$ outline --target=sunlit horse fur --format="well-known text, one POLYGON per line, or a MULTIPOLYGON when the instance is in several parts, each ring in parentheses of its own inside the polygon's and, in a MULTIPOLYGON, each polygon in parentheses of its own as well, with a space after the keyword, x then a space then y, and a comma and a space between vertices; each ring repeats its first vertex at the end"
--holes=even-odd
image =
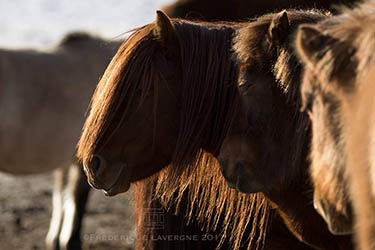
POLYGON ((348 211, 352 202, 356 218, 357 243, 360 249, 375 249, 375 224, 373 147, 374 129, 374 101, 375 62, 374 58, 375 40, 375 5, 374 1, 368 1, 353 9, 342 8, 342 14, 331 18, 312 26, 301 26, 296 41, 297 49, 305 65, 304 81, 302 92, 305 109, 309 110, 313 125, 313 143, 311 155, 312 162, 311 171, 315 189, 315 201, 317 209, 321 212, 330 226, 342 217, 337 217, 337 213, 349 216, 348 211))
POLYGON ((43 173, 57 169, 55 186, 53 196, 53 212, 49 231, 46 241, 48 248, 58 248, 62 249, 71 248, 78 249, 80 245, 79 232, 89 189, 85 176, 80 166, 75 163, 75 147, 84 119, 84 115, 97 82, 111 58, 120 44, 119 42, 108 42, 102 39, 83 33, 73 33, 66 36, 58 46, 42 50, 26 49, 18 50, 0 49, 0 114, 2 118, 0 125, 0 151, 2 156, 0 160, 0 171, 16 175, 23 175, 43 173))

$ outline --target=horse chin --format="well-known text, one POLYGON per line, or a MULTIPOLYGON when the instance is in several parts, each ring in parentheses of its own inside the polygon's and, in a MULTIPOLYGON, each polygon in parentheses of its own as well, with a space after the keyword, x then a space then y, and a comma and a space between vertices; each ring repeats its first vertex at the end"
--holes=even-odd
POLYGON ((225 179, 227 184, 230 188, 238 190, 239 192, 246 193, 255 193, 262 192, 263 189, 255 182, 248 181, 243 179, 242 177, 238 177, 236 181, 234 182, 230 180, 226 179, 225 179))
POLYGON ((330 223, 328 224, 328 228, 331 233, 335 235, 349 235, 353 233, 353 229, 351 223, 343 222, 345 223, 340 222, 338 223, 330 223))
POLYGON ((255 193, 262 192, 264 189, 262 183, 258 181, 258 179, 251 170, 253 165, 249 164, 245 164, 240 161, 238 161, 231 165, 228 165, 228 160, 222 159, 224 158, 219 157, 218 160, 221 172, 227 184, 230 188, 235 189, 243 193, 255 193))
POLYGON ((262 192, 263 189, 258 185, 257 184, 250 181, 248 182, 242 182, 240 181, 236 183, 236 188, 239 192, 253 194, 251 193, 255 193, 262 192))
POLYGON ((104 191, 105 195, 110 197, 118 194, 123 193, 129 190, 131 183, 131 168, 127 168, 126 165, 121 168, 120 173, 117 179, 113 185, 108 189, 105 189, 104 191))
POLYGON ((323 218, 326 222, 328 226, 329 231, 333 234, 336 235, 348 235, 353 233, 353 223, 352 216, 350 212, 346 215, 340 213, 335 209, 327 204, 323 201, 318 202, 314 201, 314 206, 317 211, 323 218))
POLYGON ((326 221, 328 225, 328 228, 331 233, 335 235, 349 235, 353 233, 353 224, 351 219, 346 216, 340 214, 336 214, 334 215, 330 215, 323 217, 326 221))
MULTIPOLYGON (((242 171, 237 174, 236 182, 235 185, 237 190, 243 193, 256 193, 264 191, 263 185, 253 173, 253 171, 251 171, 251 167, 243 167, 242 171)), ((248 165, 243 165, 246 166, 248 165)))

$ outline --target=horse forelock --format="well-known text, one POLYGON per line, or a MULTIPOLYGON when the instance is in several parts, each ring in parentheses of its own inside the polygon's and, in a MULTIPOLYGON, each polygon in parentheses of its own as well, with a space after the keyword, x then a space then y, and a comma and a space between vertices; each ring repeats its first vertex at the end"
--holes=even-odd
POLYGON ((152 80, 159 79, 162 81, 163 79, 156 70, 153 64, 144 62, 148 62, 156 50, 154 42, 152 40, 152 25, 146 25, 146 26, 136 29, 122 45, 109 65, 106 70, 96 89, 91 101, 88 116, 83 127, 81 138, 78 144, 77 157, 85 161, 90 159, 94 152, 98 152, 109 140, 121 125, 123 121, 133 110, 135 104, 141 105, 145 97, 150 90, 152 85, 152 80), (121 107, 123 111, 119 117, 118 111, 121 107), (135 93, 140 90, 142 93, 135 93), (148 71, 148 75, 143 73, 148 71), (111 131, 109 129, 111 124, 111 131))

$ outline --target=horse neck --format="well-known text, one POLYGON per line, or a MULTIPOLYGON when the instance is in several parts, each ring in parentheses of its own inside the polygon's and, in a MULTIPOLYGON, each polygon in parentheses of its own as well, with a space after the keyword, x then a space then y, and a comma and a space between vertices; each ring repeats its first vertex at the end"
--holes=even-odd
POLYGON ((319 214, 315 210, 311 204, 311 200, 302 195, 300 190, 295 190, 295 193, 291 193, 289 198, 284 198, 282 202, 277 204, 271 201, 271 203, 275 206, 277 211, 280 215, 290 231, 300 240, 318 249, 330 250, 331 249, 353 249, 351 240, 351 236, 336 236, 330 233, 325 222, 319 214))
MULTIPOLYGON (((322 217, 318 214, 312 205, 312 196, 311 187, 308 183, 308 176, 305 175, 300 177, 297 181, 292 184, 284 186, 279 190, 265 194, 266 197, 277 211, 290 231, 300 240, 318 249, 328 250, 333 249, 353 249, 353 248, 350 236, 336 236, 330 233, 326 224, 322 217)), ((305 163, 302 167, 307 170, 309 164, 305 163)))

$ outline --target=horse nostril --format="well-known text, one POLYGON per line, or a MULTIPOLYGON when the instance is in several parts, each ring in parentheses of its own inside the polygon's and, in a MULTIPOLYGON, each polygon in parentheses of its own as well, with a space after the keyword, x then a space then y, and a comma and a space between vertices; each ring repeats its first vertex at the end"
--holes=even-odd
POLYGON ((89 165, 89 167, 94 176, 97 177, 101 175, 106 166, 105 161, 100 155, 94 155, 88 165, 89 165))

